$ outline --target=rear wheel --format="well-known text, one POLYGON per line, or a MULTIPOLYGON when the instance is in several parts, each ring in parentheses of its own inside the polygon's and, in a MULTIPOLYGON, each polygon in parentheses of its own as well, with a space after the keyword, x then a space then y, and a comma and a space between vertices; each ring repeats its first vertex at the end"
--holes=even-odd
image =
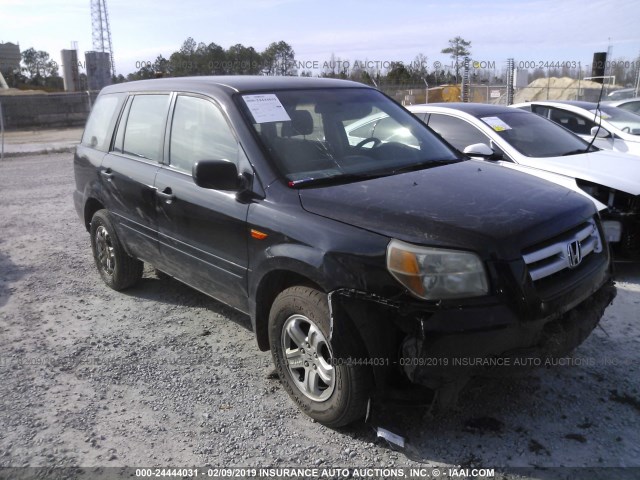
POLYGON ((93 215, 90 226, 91 245, 96 266, 103 280, 107 285, 115 290, 122 290, 134 285, 142 276, 144 263, 132 257, 126 253, 117 236, 109 215, 106 210, 99 210, 93 215))
POLYGON ((371 373, 368 367, 356 364, 353 360, 365 358, 366 354, 357 334, 330 338, 330 316, 326 295, 313 288, 297 286, 286 289, 277 296, 272 306, 269 321, 269 337, 272 354, 277 371, 286 391, 304 413, 327 426, 336 427, 348 424, 364 416, 371 386, 371 373))

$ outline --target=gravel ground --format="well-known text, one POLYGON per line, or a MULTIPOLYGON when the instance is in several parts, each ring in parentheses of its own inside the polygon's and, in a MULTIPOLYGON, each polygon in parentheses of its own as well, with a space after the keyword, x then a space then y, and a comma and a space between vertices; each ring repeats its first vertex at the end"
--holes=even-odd
POLYGON ((451 465, 500 469, 510 478, 518 475, 518 467, 538 467, 534 478, 555 478, 545 467, 640 467, 640 326, 640 265, 619 265, 618 296, 606 313, 601 325, 572 357, 574 365, 541 369, 524 378, 474 382, 463 393, 456 411, 429 416, 424 408, 387 405, 377 411, 372 422, 335 431, 313 422, 294 407, 273 372, 270 354, 258 352, 247 317, 169 278, 159 278, 147 267, 141 284, 121 294, 109 289, 100 280, 90 254, 89 238, 72 206, 73 177, 71 153, 11 158, 0 164, 0 467, 41 466, 112 466, 367 467, 451 465), (396 450, 376 437, 374 427, 381 425, 407 438, 407 448, 396 450))

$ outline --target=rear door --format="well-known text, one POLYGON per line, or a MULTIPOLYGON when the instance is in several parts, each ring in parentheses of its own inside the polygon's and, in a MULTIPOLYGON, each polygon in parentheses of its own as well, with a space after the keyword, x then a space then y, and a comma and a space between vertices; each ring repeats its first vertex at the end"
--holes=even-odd
POLYGON ((166 163, 157 173, 155 184, 157 195, 159 246, 165 271, 193 287, 243 311, 247 312, 247 252, 248 230, 246 224, 248 204, 238 199, 236 193, 199 188, 194 182, 192 176, 192 167, 198 160, 221 159, 237 162, 241 151, 237 140, 220 108, 208 98, 196 95, 178 94, 172 107, 172 117, 170 121, 170 132, 165 148, 168 153, 166 163))
POLYGON ((163 159, 164 139, 171 96, 167 93, 144 94, 130 96, 120 119, 114 141, 110 150, 103 161, 100 173, 107 192, 107 207, 111 214, 121 239, 130 253, 140 259, 156 265, 159 254, 157 232, 156 195, 154 184, 156 174, 163 159))

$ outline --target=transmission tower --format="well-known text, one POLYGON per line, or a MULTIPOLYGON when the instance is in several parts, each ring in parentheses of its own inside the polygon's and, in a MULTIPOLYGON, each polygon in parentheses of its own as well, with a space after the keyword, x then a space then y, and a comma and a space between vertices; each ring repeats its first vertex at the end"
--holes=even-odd
POLYGON ((112 75, 115 77, 116 73, 112 45, 111 34, 106 3, 106 0, 91 0, 92 37, 93 49, 99 52, 108 52, 110 57, 111 69, 112 75))

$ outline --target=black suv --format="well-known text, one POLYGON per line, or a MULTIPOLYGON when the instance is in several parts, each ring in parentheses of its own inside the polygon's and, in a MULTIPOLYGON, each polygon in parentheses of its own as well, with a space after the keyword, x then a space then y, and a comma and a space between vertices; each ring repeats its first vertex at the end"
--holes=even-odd
POLYGON ((237 76, 160 79, 114 85, 101 90, 75 155, 75 206, 90 235, 95 262, 103 280, 117 291, 131 286, 142 276, 143 262, 251 316, 259 349, 271 350, 278 373, 288 393, 305 413, 327 425, 342 426, 363 416, 370 398, 417 384, 447 396, 473 375, 485 373, 487 365, 539 365, 543 360, 568 353, 588 336, 615 295, 608 251, 594 203, 568 190, 525 174, 467 159, 403 108, 378 91, 354 82, 324 79, 237 76), (377 115, 385 122, 369 122, 377 115))

